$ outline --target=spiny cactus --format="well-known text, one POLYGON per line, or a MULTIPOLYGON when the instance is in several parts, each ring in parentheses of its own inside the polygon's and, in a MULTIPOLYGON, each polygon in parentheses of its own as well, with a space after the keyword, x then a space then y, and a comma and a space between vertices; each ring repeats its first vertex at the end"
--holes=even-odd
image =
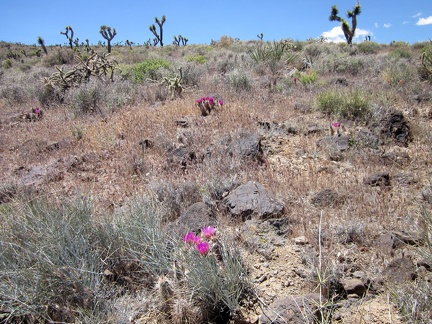
POLYGON ((154 45, 157 45, 158 42, 162 48, 163 46, 163 24, 165 23, 166 19, 165 15, 163 15, 161 19, 161 22, 156 16, 155 18, 155 22, 158 24, 159 28, 159 34, 157 33, 155 25, 153 23, 149 28, 149 29, 155 36, 156 37, 154 45))
POLYGON ((48 55, 44 40, 44 39, 39 36, 38 37, 37 41, 38 43, 42 48, 45 54, 48 55))
POLYGON ((115 28, 111 30, 111 27, 103 25, 100 28, 100 34, 106 39, 108 44, 107 45, 108 53, 111 53, 111 40, 115 37, 117 33, 115 28))
POLYGON ((161 83, 162 85, 166 85, 167 86, 170 93, 172 100, 176 97, 182 97, 182 93, 184 89, 182 84, 181 84, 183 80, 182 68, 180 66, 179 70, 179 74, 177 76, 177 74, 171 77, 164 77, 161 83))
POLYGON ((49 78, 45 78, 44 81, 45 86, 59 90, 63 97, 67 90, 73 87, 77 87, 81 85, 81 83, 89 81, 92 75, 101 79, 108 77, 110 81, 114 81, 114 72, 118 64, 115 60, 108 60, 108 54, 100 55, 94 52, 88 59, 84 60, 79 56, 75 56, 79 63, 79 64, 73 67, 73 69, 69 71, 65 71, 63 66, 60 68, 56 66, 57 72, 53 73, 49 78))
POLYGON ((352 45, 352 41, 354 37, 356 28, 357 26, 357 17, 361 12, 361 7, 359 2, 358 0, 357 5, 354 6, 353 10, 348 10, 347 13, 347 17, 352 19, 352 24, 351 29, 349 23, 344 19, 339 16, 338 15, 339 12, 336 6, 337 5, 333 5, 331 9, 331 14, 329 18, 330 21, 337 21, 341 23, 341 27, 343 31, 348 45, 352 45))
POLYGON ((432 41, 430 41, 431 43, 423 52, 421 56, 421 62, 424 69, 430 81, 431 80, 432 82, 432 41))
POLYGON ((65 35, 68 40, 70 48, 73 49, 73 38, 74 34, 73 30, 71 26, 66 26, 65 28, 65 32, 61 32, 59 33, 65 35), (70 36, 69 34, 70 31, 70 36))

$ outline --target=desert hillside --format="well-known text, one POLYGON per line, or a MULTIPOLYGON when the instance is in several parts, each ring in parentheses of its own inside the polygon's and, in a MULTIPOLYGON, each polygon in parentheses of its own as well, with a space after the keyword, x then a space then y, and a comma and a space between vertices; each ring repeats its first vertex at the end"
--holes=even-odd
POLYGON ((431 323, 432 273, 432 128, 432 46, 429 42, 410 45, 399 41, 386 45, 367 41, 353 45, 325 43, 321 40, 268 42, 260 41, 242 42, 225 36, 209 45, 113 46, 110 55, 104 46, 46 47, 46 54, 39 47, 0 42, 0 323, 431 323))

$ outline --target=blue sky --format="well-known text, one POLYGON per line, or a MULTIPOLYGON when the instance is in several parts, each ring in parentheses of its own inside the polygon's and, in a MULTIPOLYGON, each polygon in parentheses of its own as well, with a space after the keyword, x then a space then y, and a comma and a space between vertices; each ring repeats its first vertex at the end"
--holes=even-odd
MULTIPOLYGON (((284 0, 269 0, 265 1, 251 0, 186 0, 182 1, 168 0, 125 0, 121 1, 79 0, 66 1, 58 0, 5 0, 0 11, 0 41, 14 42, 28 44, 36 44, 38 36, 42 37, 47 45, 66 43, 66 37, 59 32, 65 31, 65 26, 70 25, 74 31, 74 38, 79 38, 80 42, 87 39, 94 44, 104 40, 99 33, 101 24, 117 29, 117 34, 113 42, 122 42, 128 40, 140 45, 155 36, 148 30, 155 17, 167 16, 164 26, 164 44, 171 44, 174 36, 180 34, 188 38, 190 44, 207 44, 225 35, 244 40, 257 40, 257 34, 263 33, 266 41, 285 39, 302 40, 324 36, 330 40, 345 41, 339 23, 328 21, 331 5, 337 5, 341 17, 346 18, 346 11, 354 7, 356 0, 284 0)), ((432 39, 432 0, 361 0, 362 12, 358 17, 357 41, 364 39, 365 35, 370 35, 373 41, 386 44, 392 41, 405 41, 411 43, 432 39)))

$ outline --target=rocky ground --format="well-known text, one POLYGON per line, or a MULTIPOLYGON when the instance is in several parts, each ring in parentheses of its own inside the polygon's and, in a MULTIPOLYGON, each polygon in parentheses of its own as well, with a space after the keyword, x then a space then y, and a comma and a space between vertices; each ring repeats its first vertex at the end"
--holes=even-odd
MULTIPOLYGON (((421 90, 399 81, 391 86, 375 75, 336 78, 323 72, 323 82, 315 90, 322 91, 321 86, 342 93, 350 85, 378 92, 384 107, 377 107, 366 122, 351 119, 335 120, 317 111, 313 98, 314 89, 294 83, 288 77, 288 94, 273 92, 263 85, 243 93, 220 84, 216 88, 223 94, 224 106, 204 117, 195 103, 195 99, 208 95, 203 89, 213 88, 211 81, 203 78, 201 88, 188 89, 182 98, 161 101, 149 100, 105 114, 92 113, 76 116, 67 105, 45 109, 43 118, 26 118, 30 108, 25 104, 9 105, 5 99, 0 99, 0 204, 4 204, 21 195, 30 197, 47 196, 52 198, 91 196, 96 216, 118 211, 133 198, 151 190, 168 211, 166 222, 181 233, 211 225, 216 226, 221 233, 228 232, 235 237, 245 262, 253 289, 239 312, 237 323, 301 323, 317 321, 323 323, 405 323, 415 318, 420 323, 431 323, 430 293, 432 286, 432 263, 418 251, 425 244, 422 229, 422 210, 430 213, 432 201, 431 101, 430 84, 421 83, 421 90)), ((156 323, 149 309, 145 294, 125 295, 117 301, 119 322, 156 323)))

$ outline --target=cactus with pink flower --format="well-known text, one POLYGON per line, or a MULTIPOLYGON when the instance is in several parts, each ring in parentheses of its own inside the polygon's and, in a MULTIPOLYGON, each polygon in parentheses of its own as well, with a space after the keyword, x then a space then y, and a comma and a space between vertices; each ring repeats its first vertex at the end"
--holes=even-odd
POLYGON ((210 114, 211 112, 212 111, 223 106, 223 104, 224 104, 222 100, 218 100, 213 97, 207 96, 208 97, 203 97, 195 101, 198 108, 200 108, 200 109, 202 116, 206 116, 210 114))

